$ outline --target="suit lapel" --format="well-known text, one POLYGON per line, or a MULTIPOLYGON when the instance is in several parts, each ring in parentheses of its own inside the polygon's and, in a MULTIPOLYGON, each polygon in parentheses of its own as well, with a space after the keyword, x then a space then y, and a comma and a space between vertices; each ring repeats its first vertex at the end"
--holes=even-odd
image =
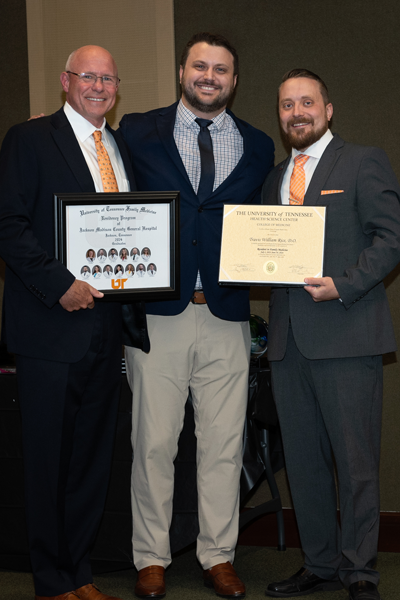
POLYGON ((235 116, 228 108, 226 112, 234 121, 243 139, 243 154, 237 165, 229 175, 214 191, 205 202, 212 200, 216 194, 223 193, 225 189, 230 186, 232 179, 236 179, 247 166, 251 159, 253 153, 254 145, 252 136, 249 135, 248 129, 248 125, 235 117, 235 116))
POLYGON ((227 108, 227 113, 234 121, 243 139, 243 154, 237 165, 230 174, 215 191, 214 193, 221 191, 223 192, 225 187, 229 186, 232 179, 236 179, 247 166, 251 159, 254 147, 253 137, 249 135, 248 129, 248 125, 235 117, 235 115, 227 108))
MULTIPOLYGON (((175 124, 177 103, 161 111, 156 120, 157 129, 160 140, 164 148, 187 183, 191 191, 195 195, 193 189, 175 142, 173 133, 175 124)), ((225 187, 229 186, 232 178, 236 178, 246 167, 250 160, 253 152, 253 139, 248 133, 248 125, 237 119, 231 111, 227 110, 227 113, 231 116, 239 130, 243 138, 243 154, 239 162, 231 173, 205 201, 206 204, 216 194, 224 191, 225 187)))
POLYGON ((176 117, 177 102, 175 104, 165 109, 161 110, 156 119, 156 124, 159 138, 165 150, 188 185, 194 194, 193 188, 188 176, 180 155, 175 142, 174 135, 174 128, 176 117))
POLYGON ((304 198, 304 205, 313 206, 319 204, 321 200, 321 191, 324 187, 325 183, 334 167, 341 154, 341 150, 344 144, 343 140, 336 134, 326 148, 316 168, 304 198))
POLYGON ((108 132, 112 134, 118 147, 130 185, 131 192, 137 189, 130 156, 126 146, 119 131, 114 131, 107 123, 106 127, 108 132))
POLYGON ((277 177, 277 187, 276 192, 274 189, 274 194, 276 198, 276 204, 282 204, 281 190, 282 186, 283 178, 288 167, 290 162, 291 156, 289 155, 286 160, 281 163, 278 168, 279 177, 277 177))
POLYGON ((81 150, 79 144, 63 110, 61 109, 53 115, 51 122, 54 128, 52 132, 53 138, 63 156, 77 181, 84 192, 94 192, 95 188, 92 177, 81 150))

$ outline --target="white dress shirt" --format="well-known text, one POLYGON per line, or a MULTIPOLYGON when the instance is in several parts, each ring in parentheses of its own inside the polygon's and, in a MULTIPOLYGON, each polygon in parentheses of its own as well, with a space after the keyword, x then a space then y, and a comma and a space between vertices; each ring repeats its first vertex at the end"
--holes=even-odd
POLYGON ((309 156, 310 157, 303 167, 306 176, 305 189, 306 194, 308 187, 318 163, 330 141, 332 140, 333 136, 329 128, 322 137, 316 142, 304 151, 299 151, 293 148, 292 149, 292 156, 283 178, 281 190, 281 200, 282 204, 289 205, 290 180, 294 166, 294 158, 300 154, 309 156))
POLYGON ((77 112, 66 102, 64 106, 64 112, 74 132, 94 181, 96 192, 103 192, 103 188, 93 135, 94 131, 98 130, 102 132, 102 141, 109 155, 120 192, 130 192, 130 187, 121 156, 117 145, 112 135, 106 129, 106 120, 104 119, 101 127, 97 128, 93 125, 77 112))

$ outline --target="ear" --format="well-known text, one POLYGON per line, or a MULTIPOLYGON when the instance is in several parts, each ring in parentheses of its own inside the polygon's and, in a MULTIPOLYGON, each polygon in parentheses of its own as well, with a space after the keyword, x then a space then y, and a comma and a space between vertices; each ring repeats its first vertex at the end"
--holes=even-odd
POLYGON ((180 66, 179 73, 179 79, 180 83, 182 82, 183 68, 184 67, 180 66))
POLYGON ((234 81, 233 86, 235 89, 237 82, 237 80, 238 76, 236 75, 234 77, 234 81))
POLYGON ((60 80, 64 91, 67 93, 69 90, 69 74, 66 72, 62 72, 60 76, 60 80))
POLYGON ((330 121, 332 117, 333 113, 333 105, 330 103, 326 105, 326 113, 328 121, 330 121))

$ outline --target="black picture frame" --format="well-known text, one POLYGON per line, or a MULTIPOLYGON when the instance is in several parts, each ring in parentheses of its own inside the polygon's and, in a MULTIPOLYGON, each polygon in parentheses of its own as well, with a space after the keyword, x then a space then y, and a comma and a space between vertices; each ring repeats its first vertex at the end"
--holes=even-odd
MULTIPOLYGON (((169 225, 169 230, 166 235, 168 247, 169 261, 169 284, 155 287, 156 280, 149 286, 150 278, 142 277, 143 283, 140 287, 124 289, 124 282, 121 287, 111 288, 105 284, 103 289, 100 283, 94 286, 105 294, 102 300, 128 303, 142 300, 149 301, 159 301, 180 299, 180 229, 179 206, 179 191, 153 192, 91 193, 54 193, 55 235, 55 257, 63 263, 66 267, 70 268, 69 259, 72 251, 68 246, 68 240, 67 230, 70 226, 68 215, 70 207, 76 207, 85 214, 93 213, 106 210, 119 212, 117 207, 126 207, 122 210, 139 213, 144 217, 143 213, 154 213, 157 205, 168 205, 169 225)), ((80 279, 80 274, 70 269, 74 276, 80 279)), ((122 241, 120 245, 128 246, 127 242, 122 241)), ((116 245, 110 238, 111 246, 116 245)), ((117 281, 111 277, 110 282, 117 281)), ((92 286, 94 281, 88 281, 92 286)), ((116 234, 116 238, 123 234, 116 234)))

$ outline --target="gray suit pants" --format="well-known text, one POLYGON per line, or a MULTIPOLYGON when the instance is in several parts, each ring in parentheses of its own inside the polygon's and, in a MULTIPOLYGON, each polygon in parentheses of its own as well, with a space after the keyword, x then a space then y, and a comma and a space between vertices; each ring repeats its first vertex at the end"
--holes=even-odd
POLYGON ((358 580, 366 580, 378 583, 380 574, 372 568, 376 560, 379 525, 379 482, 378 478, 380 447, 382 400, 382 356, 312 360, 307 359, 298 351, 290 327, 286 355, 282 361, 271 361, 273 391, 282 431, 287 470, 305 559, 305 566, 318 576, 328 579, 339 577, 346 586, 358 580), (337 491, 335 483, 334 463, 337 469, 341 527, 337 520, 337 491))

